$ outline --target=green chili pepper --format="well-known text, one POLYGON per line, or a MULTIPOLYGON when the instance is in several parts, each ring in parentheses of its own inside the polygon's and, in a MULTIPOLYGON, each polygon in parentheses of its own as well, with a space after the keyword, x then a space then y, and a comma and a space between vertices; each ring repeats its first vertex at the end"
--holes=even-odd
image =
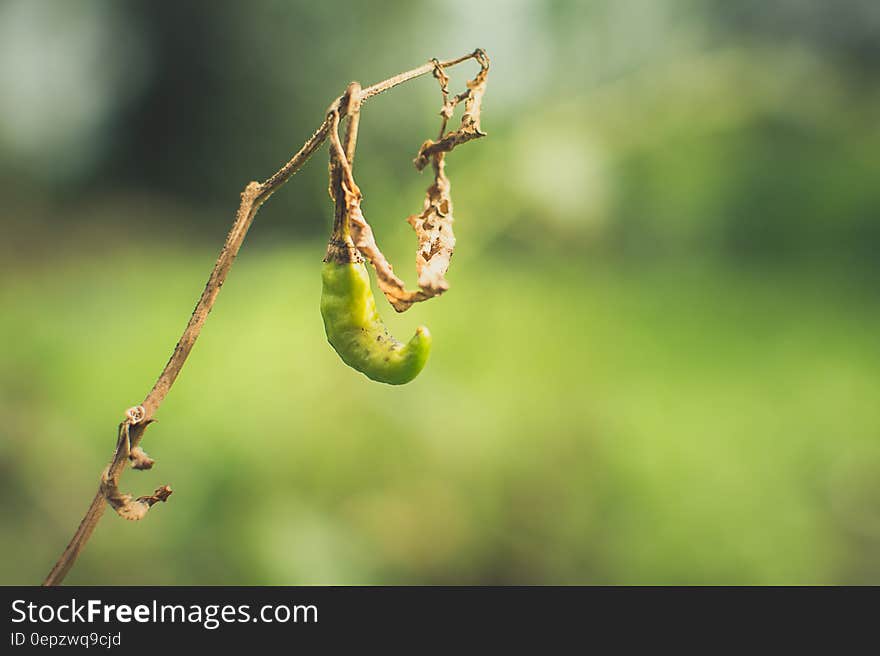
POLYGON ((324 262, 322 272, 323 288, 320 308, 328 340, 344 362, 373 380, 394 385, 404 384, 414 379, 426 364, 431 348, 431 337, 426 327, 421 325, 408 343, 402 344, 391 335, 379 316, 370 284, 368 273, 364 262, 341 262, 329 260, 324 262))

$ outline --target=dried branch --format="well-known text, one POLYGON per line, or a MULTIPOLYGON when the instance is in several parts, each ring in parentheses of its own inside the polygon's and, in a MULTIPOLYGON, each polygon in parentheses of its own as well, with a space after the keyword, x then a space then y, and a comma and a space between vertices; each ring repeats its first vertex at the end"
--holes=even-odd
MULTIPOLYGON (((321 125, 292 158, 265 182, 250 182, 241 193, 241 200, 235 219, 205 287, 188 323, 171 356, 153 387, 140 405, 129 409, 119 428, 116 448, 110 463, 102 474, 100 487, 73 537, 43 583, 47 585, 60 585, 93 532, 108 503, 119 514, 127 519, 136 520, 143 518, 154 504, 166 501, 171 492, 170 486, 162 486, 152 495, 135 498, 119 491, 119 480, 128 460, 135 469, 150 469, 155 462, 138 446, 147 427, 155 421, 153 417, 176 380, 199 335, 257 212, 263 203, 301 168, 326 139, 333 123, 335 135, 339 120, 353 107, 359 108, 360 104, 370 98, 435 70, 438 66, 447 68, 472 59, 482 60, 482 50, 440 64, 436 60, 363 89, 354 86, 332 103, 321 125), (351 102, 353 94, 358 94, 355 103, 351 102)), ((349 124, 356 136, 356 118, 349 124)), ((352 159, 354 152, 354 139, 350 143, 352 159)))

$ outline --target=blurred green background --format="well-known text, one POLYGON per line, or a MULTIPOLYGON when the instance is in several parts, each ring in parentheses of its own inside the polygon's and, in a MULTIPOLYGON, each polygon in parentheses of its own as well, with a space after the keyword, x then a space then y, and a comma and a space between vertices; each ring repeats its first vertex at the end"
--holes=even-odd
MULTIPOLYGON (((331 3, 286 0, 240 3, 4 0, 0 5, 0 317, 0 584, 39 583, 78 524, 114 445, 116 421, 147 393, 190 315, 248 181, 268 177, 315 130, 327 105, 353 79, 369 84, 435 57, 450 58, 482 46, 493 59, 482 123, 489 136, 449 156, 459 238, 449 293, 398 317, 381 302, 390 329, 403 338, 424 322, 435 336, 433 357, 419 379, 401 389, 375 384, 343 365, 326 342, 319 313, 320 265, 331 217, 324 150, 262 209, 197 346, 143 445, 159 461, 153 472, 127 472, 122 488, 142 495, 167 482, 176 494, 139 524, 106 515, 67 582, 83 584, 207 584, 880 583, 880 92, 880 6, 872 0, 656 0, 331 3)), ((415 241, 404 217, 419 210, 429 177, 415 172, 410 159, 438 125, 439 93, 429 76, 377 98, 364 107, 356 173, 380 244, 412 286, 415 241)), ((476 66, 454 68, 453 88, 461 88, 476 66)))

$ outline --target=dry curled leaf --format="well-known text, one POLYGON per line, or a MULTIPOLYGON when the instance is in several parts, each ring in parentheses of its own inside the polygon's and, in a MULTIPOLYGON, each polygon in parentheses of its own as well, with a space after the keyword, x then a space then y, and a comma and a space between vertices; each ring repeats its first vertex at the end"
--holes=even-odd
POLYGON ((414 160, 414 164, 419 171, 423 170, 434 156, 450 152, 457 146, 472 140, 485 136, 480 127, 482 100, 485 90, 489 67, 489 59, 483 51, 477 51, 476 56, 482 68, 474 79, 467 82, 468 90, 447 101, 446 86, 448 79, 442 69, 438 69, 438 76, 444 96, 444 104, 441 114, 444 128, 456 105, 463 100, 465 104, 465 109, 458 129, 443 135, 436 141, 430 140, 424 142, 414 160))
MULTIPOLYGON (((134 521, 142 519, 153 505, 159 502, 165 502, 172 493, 171 487, 165 485, 157 488, 152 495, 142 496, 135 499, 132 495, 123 493, 118 489, 118 476, 111 473, 112 463, 102 472, 100 491, 107 502, 121 517, 134 521)), ((150 469, 155 461, 151 458, 139 447, 130 448, 130 428, 132 424, 132 417, 130 412, 127 419, 120 424, 117 445, 117 451, 123 458, 128 457, 135 469, 150 469)))
POLYGON ((435 181, 427 190, 422 213, 410 216, 407 220, 416 232, 419 242, 416 260, 419 287, 424 291, 431 291, 433 296, 447 290, 449 285, 445 278, 456 243, 452 225, 454 221, 453 214, 453 207, 450 193, 451 185, 445 174, 445 163, 441 154, 435 163, 435 181))
POLYGON ((142 448, 138 446, 131 449, 128 457, 131 462, 134 469, 141 470, 146 470, 151 469, 155 462, 142 448))
MULTIPOLYGON (((447 90, 448 78, 438 62, 435 73, 440 83, 443 99, 441 138, 437 141, 425 141, 414 163, 420 171, 429 161, 433 163, 434 181, 427 189, 422 212, 407 218, 416 233, 419 243, 416 259, 419 290, 408 290, 378 246, 372 229, 364 216, 361 206, 362 195, 353 177, 350 160, 353 156, 353 139, 347 138, 348 146, 344 151, 338 135, 339 119, 338 113, 332 117, 330 133, 331 146, 330 191, 337 205, 337 212, 345 211, 354 245, 371 264, 376 272, 379 287, 396 311, 403 312, 415 303, 429 299, 448 290, 449 284, 445 277, 456 245, 453 227, 454 220, 450 181, 445 173, 445 155, 458 145, 485 135, 480 128, 480 111, 490 62, 483 51, 478 51, 477 56, 482 68, 475 78, 467 83, 468 90, 450 99, 447 90), (465 111, 458 130, 442 135, 456 105, 465 101, 465 111), (343 199, 336 197, 342 191, 343 199)), ((349 109, 350 121, 358 115, 349 109)))
POLYGON ((116 512, 119 516, 131 521, 137 521, 142 519, 153 505, 159 502, 165 502, 172 493, 171 487, 165 485, 160 487, 155 490, 154 494, 135 498, 129 494, 122 493, 112 479, 103 475, 101 489, 107 502, 116 512))

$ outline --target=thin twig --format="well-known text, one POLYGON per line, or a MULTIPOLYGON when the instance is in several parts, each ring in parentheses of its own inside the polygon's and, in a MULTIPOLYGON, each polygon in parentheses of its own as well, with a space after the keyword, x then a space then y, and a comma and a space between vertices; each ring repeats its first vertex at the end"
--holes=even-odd
MULTIPOLYGON (((345 115, 350 105, 350 93, 358 87, 350 86, 348 91, 332 103, 321 125, 296 154, 274 174, 262 183, 252 182, 245 187, 235 219, 205 287, 188 323, 171 356, 153 387, 140 405, 129 409, 119 428, 117 443, 112 460, 102 474, 100 487, 73 537, 45 580, 43 586, 60 585, 93 532, 109 501, 117 512, 130 519, 140 519, 153 504, 167 499, 171 492, 169 486, 162 486, 152 495, 135 499, 118 491, 118 484, 126 463, 129 459, 136 469, 149 469, 154 462, 140 449, 139 444, 147 427, 177 378, 199 335, 257 212, 263 203, 301 168, 326 139, 334 116, 336 121, 345 115)), ((433 60, 421 66, 360 90, 357 106, 368 99, 404 83, 434 71, 439 64, 433 60)), ((445 62, 440 62, 439 66, 446 68, 481 56, 482 50, 445 62)), ((356 120, 349 125, 356 135, 356 120)), ((352 156, 355 143, 350 142, 352 156)))

